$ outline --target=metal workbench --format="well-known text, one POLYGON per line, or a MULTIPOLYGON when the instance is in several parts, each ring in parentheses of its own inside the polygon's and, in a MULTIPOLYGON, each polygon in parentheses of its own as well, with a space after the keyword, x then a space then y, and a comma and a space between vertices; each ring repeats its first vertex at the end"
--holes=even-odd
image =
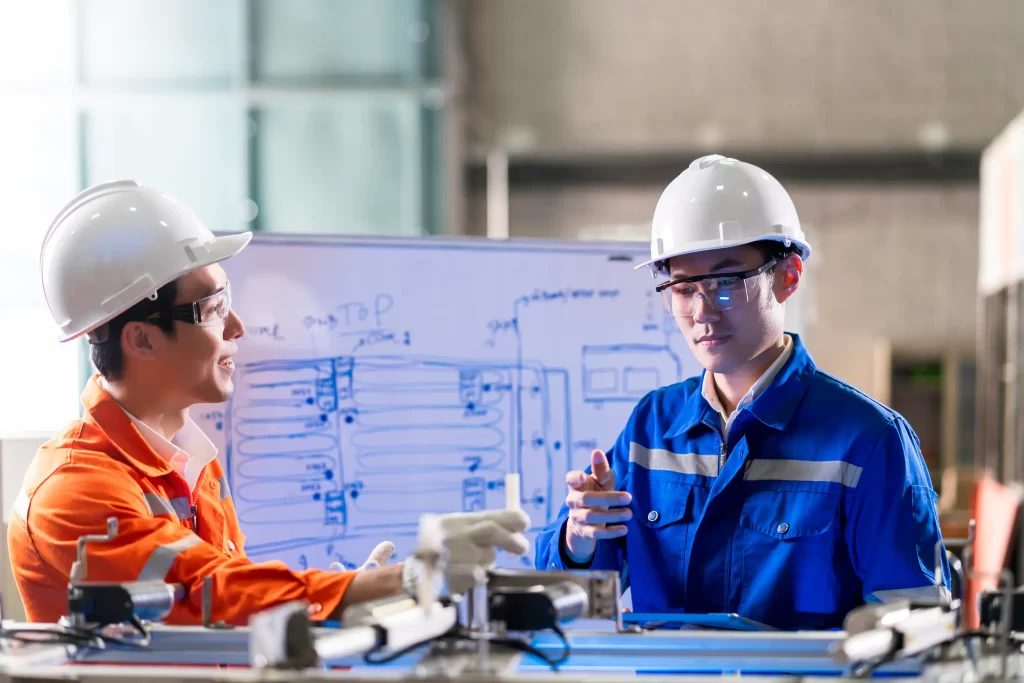
MULTIPOLYGON (((397 680, 412 676, 421 679, 495 680, 554 681, 634 678, 638 673, 654 679, 732 675, 769 679, 820 678, 834 681, 844 673, 844 667, 830 656, 829 646, 844 635, 840 632, 779 633, 775 632, 662 631, 639 633, 616 633, 611 622, 580 621, 567 631, 572 645, 570 658, 554 672, 538 658, 498 646, 492 647, 488 661, 492 673, 479 672, 477 651, 468 642, 421 648, 382 666, 366 664, 358 657, 325 662, 324 670, 285 672, 249 669, 248 629, 153 626, 151 644, 145 648, 110 646, 104 649, 81 649, 60 645, 23 645, 9 648, 0 659, 0 680, 76 679, 81 680, 295 680, 338 679, 397 680)), ((923 671, 918 659, 891 663, 879 669, 879 675, 915 680, 923 671)), ((533 638, 532 645, 553 658, 561 653, 562 644, 556 637, 544 633, 533 638)))

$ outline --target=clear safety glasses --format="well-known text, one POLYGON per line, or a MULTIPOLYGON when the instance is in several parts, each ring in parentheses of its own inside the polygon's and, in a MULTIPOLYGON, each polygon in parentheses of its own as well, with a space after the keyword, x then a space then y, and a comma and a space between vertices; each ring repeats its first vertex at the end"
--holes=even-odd
POLYGON ((760 276, 777 263, 777 258, 773 257, 757 269, 742 272, 675 278, 656 286, 655 291, 659 293, 667 311, 675 317, 691 317, 695 314, 698 298, 704 298, 714 310, 725 311, 741 306, 756 298, 762 280, 760 276))
MULTIPOLYGON (((170 317, 175 320, 200 326, 210 326, 223 323, 227 318, 231 310, 231 298, 230 283, 226 283, 224 287, 205 297, 196 301, 183 304, 176 305, 170 317)), ((160 317, 161 314, 157 313, 150 316, 150 318, 160 317)))

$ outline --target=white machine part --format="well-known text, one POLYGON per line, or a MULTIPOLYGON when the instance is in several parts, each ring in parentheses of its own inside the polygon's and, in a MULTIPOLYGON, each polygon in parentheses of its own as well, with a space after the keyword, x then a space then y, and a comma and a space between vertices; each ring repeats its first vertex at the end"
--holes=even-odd
POLYGON ((847 637, 835 645, 834 654, 840 661, 862 662, 885 658, 896 659, 916 655, 956 637, 956 612, 940 607, 911 609, 909 602, 890 605, 867 605, 851 612, 845 623, 847 637))
POLYGON ((457 622, 457 608, 453 605, 443 605, 437 602, 421 606, 411 597, 401 596, 352 606, 343 613, 344 628, 336 634, 322 636, 317 640, 316 648, 322 659, 327 660, 340 656, 333 642, 335 635, 340 636, 346 630, 372 627, 381 635, 381 653, 393 653, 436 639, 451 630, 457 622))
POLYGON ((251 665, 258 668, 308 668, 322 663, 373 652, 389 655, 434 640, 451 630, 458 620, 455 606, 434 603, 423 609, 410 597, 400 596, 353 606, 343 616, 344 627, 337 630, 324 630, 314 635, 307 614, 307 604, 301 601, 292 601, 264 611, 252 617, 249 623, 249 660, 251 665))
MULTIPOLYGON (((508 501, 511 509, 440 515, 422 515, 416 553, 403 565, 403 584, 407 594, 347 608, 342 618, 344 628, 312 640, 305 602, 293 601, 259 613, 250 619, 249 662, 256 667, 310 667, 317 662, 376 651, 389 654, 435 639, 451 630, 458 622, 458 609, 453 605, 442 605, 438 600, 442 578, 447 580, 449 593, 460 594, 477 586, 486 587, 486 571, 495 565, 495 546, 520 555, 530 547, 522 533, 529 525, 529 517, 520 509, 518 478, 509 474, 508 501)), ((385 562, 394 550, 393 543, 379 544, 367 562, 374 562, 378 555, 385 562)), ((487 608, 484 594, 481 607, 487 608)))

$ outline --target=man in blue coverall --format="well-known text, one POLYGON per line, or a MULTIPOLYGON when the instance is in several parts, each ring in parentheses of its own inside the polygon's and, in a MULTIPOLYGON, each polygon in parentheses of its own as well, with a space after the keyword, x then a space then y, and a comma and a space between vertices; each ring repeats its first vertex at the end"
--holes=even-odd
POLYGON ((656 287, 704 370, 701 376, 652 391, 639 402, 612 449, 593 453, 589 469, 567 473, 568 494, 559 515, 536 539, 537 568, 622 570, 627 566, 635 612, 735 613, 784 629, 838 628, 849 610, 867 602, 899 599, 948 600, 949 570, 943 563, 941 586, 935 586, 934 550, 940 536, 935 494, 915 433, 899 414, 817 368, 798 335, 783 332, 784 304, 798 290, 810 249, 789 194, 773 177, 751 164, 714 155, 696 160, 664 190, 654 213, 650 267, 663 280, 656 287))

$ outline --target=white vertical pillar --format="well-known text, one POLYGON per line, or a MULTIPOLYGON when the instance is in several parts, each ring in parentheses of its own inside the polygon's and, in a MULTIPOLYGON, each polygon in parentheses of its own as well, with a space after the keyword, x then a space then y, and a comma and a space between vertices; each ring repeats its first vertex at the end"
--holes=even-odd
POLYGON ((487 236, 492 239, 507 239, 509 235, 508 167, 508 156, 504 150, 496 149, 488 154, 486 163, 487 171, 487 236))

